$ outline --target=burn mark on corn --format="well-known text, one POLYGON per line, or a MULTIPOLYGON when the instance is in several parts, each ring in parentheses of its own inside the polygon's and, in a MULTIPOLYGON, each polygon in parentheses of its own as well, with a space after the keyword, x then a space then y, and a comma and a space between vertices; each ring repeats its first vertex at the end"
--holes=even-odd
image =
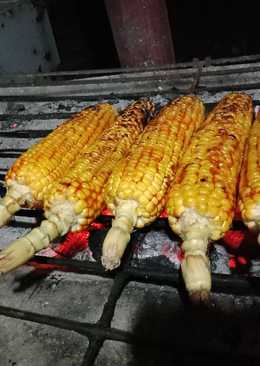
POLYGON ((230 134, 228 135, 230 139, 237 140, 237 138, 234 134, 230 134))

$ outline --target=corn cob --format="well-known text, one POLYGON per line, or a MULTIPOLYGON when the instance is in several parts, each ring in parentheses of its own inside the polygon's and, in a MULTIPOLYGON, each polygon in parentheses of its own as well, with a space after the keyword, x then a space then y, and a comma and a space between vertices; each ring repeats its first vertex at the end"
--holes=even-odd
POLYGON ((144 99, 136 102, 131 105, 118 117, 113 125, 110 129, 106 129, 103 134, 93 145, 83 148, 82 154, 62 179, 53 183, 51 189, 46 192, 44 199, 44 203, 45 215, 47 219, 42 222, 40 227, 32 230, 29 234, 22 238, 15 241, 0 254, 0 272, 4 273, 13 269, 24 263, 40 250, 48 246, 53 239, 60 235, 64 235, 70 230, 74 231, 84 229, 91 223, 104 207, 104 188, 105 184, 117 162, 124 157, 143 129, 144 124, 154 110, 154 105, 148 100, 144 99))
POLYGON ((204 118, 204 107, 201 101, 195 96, 186 96, 172 101, 162 109, 159 113, 149 124, 145 130, 137 146, 133 148, 127 158, 118 165, 111 176, 107 184, 105 198, 107 205, 112 211, 115 216, 112 226, 106 237, 103 245, 102 262, 106 269, 113 269, 119 265, 121 258, 130 239, 130 235, 134 227, 141 228, 157 218, 165 205, 165 195, 170 183, 173 178, 178 160, 182 152, 189 144, 192 134, 200 125, 204 118))
POLYGON ((113 107, 108 104, 101 104, 95 106, 89 107, 79 113, 59 126, 45 138, 30 148, 18 158, 14 164, 7 173, 5 179, 7 190, 5 197, 0 202, 0 227, 4 225, 17 210, 26 205, 31 208, 41 208, 43 203, 43 199, 45 192, 49 190, 52 183, 63 175, 81 152, 84 145, 93 143, 101 134, 105 128, 110 126, 116 118, 117 114, 113 107))
MULTIPOLYGON (((260 232, 260 167, 259 163, 260 151, 260 116, 259 111, 256 115, 255 120, 250 132, 249 139, 246 150, 244 155, 244 159, 240 177, 239 190, 239 206, 241 213, 242 218, 244 222, 250 229, 255 231, 260 232)), ((258 235, 258 241, 260 245, 260 235, 258 235)))
POLYGON ((184 240, 182 245, 184 256, 181 267, 186 287, 194 300, 203 301, 207 299, 211 288, 211 279, 207 249, 209 240, 217 240, 221 238, 231 225, 236 206, 236 191, 243 153, 252 120, 252 98, 245 94, 231 93, 222 99, 209 115, 201 128, 193 137, 190 145, 181 159, 173 182, 168 194, 168 200, 166 205, 170 227, 184 240))

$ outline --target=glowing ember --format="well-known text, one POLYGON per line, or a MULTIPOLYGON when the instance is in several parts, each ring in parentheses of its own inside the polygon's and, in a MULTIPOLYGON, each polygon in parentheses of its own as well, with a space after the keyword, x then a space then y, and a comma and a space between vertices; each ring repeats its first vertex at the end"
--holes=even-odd
POLYGON ((98 222, 93 222, 90 226, 92 229, 96 230, 100 230, 104 228, 106 226, 103 224, 98 222))
POLYGON ((235 269, 236 267, 236 259, 233 257, 229 259, 229 265, 230 269, 235 269))
MULTIPOLYGON (((84 230, 76 232, 71 232, 67 234, 65 241, 59 244, 54 248, 48 248, 38 253, 43 256, 57 258, 72 258, 78 253, 87 249, 89 243, 89 239, 91 232, 98 230, 102 230, 106 226, 103 224, 98 222, 94 222, 90 225, 89 230, 84 230)), ((29 264, 33 266, 37 269, 44 270, 52 270, 57 269, 66 271, 66 268, 60 266, 47 264, 38 263, 34 261, 30 261, 29 264)))
POLYGON ((238 249, 242 243, 245 238, 245 232, 240 230, 240 231, 229 230, 229 231, 225 233, 223 240, 226 246, 233 249, 238 249))
MULTIPOLYGON (((73 257, 79 252, 87 248, 88 244, 88 240, 91 233, 87 230, 83 230, 85 231, 67 233, 68 234, 64 242, 61 243, 56 246, 55 249, 47 248, 48 253, 43 252, 42 255, 55 258, 73 257)), ((57 266, 58 265, 46 264, 39 263, 32 261, 28 263, 37 269, 42 270, 46 270, 50 271, 56 269, 67 270, 63 267, 57 266)))
POLYGON ((64 242, 60 244, 54 249, 58 256, 59 255, 65 257, 73 257, 79 252, 87 248, 90 233, 88 230, 84 230, 79 232, 74 232, 68 233, 68 234, 65 241, 64 242))
MULTIPOLYGON (((250 261, 250 257, 240 248, 248 247, 249 242, 253 247, 256 242, 256 237, 246 229, 240 230, 231 230, 226 233, 223 238, 220 246, 216 243, 214 247, 216 249, 211 254, 212 268, 213 272, 220 273, 226 273, 223 269, 223 263, 226 262, 226 267, 233 271, 236 271, 247 266, 250 261), (226 254, 225 260, 222 264, 222 257, 221 246, 226 254)), ((134 246, 134 254, 133 259, 140 261, 155 258, 166 258, 174 268, 179 269, 182 258, 181 242, 170 239, 164 230, 160 231, 151 230, 144 237, 141 233, 142 239, 138 244, 134 246)), ((95 221, 89 227, 89 229, 78 232, 69 233, 64 241, 53 248, 48 248, 39 253, 42 256, 57 258, 73 258, 79 253, 84 251, 88 248, 90 236, 93 231, 97 231, 101 232, 108 227, 109 221, 105 224, 95 221)), ((37 270, 51 271, 55 269, 66 271, 65 267, 55 265, 43 264, 32 261, 29 263, 34 266, 37 270)), ((112 216, 111 211, 107 208, 102 211, 102 216, 112 216)), ((167 211, 164 209, 159 218, 167 218, 167 211)), ((238 209, 236 211, 236 219, 240 219, 240 213, 238 209)), ((102 241, 102 235, 100 240, 102 241)))
POLYGON ((229 259, 229 266, 231 270, 235 271, 240 271, 247 266, 250 262, 251 261, 247 258, 243 256, 234 256, 229 259))
POLYGON ((248 264, 248 261, 245 257, 239 256, 238 255, 237 260, 240 265, 244 265, 248 264))
POLYGON ((104 210, 103 208, 101 215, 108 216, 112 216, 112 215, 111 211, 107 208, 105 208, 104 210))
POLYGON ((167 218, 168 216, 168 214, 165 208, 160 215, 160 218, 167 218))

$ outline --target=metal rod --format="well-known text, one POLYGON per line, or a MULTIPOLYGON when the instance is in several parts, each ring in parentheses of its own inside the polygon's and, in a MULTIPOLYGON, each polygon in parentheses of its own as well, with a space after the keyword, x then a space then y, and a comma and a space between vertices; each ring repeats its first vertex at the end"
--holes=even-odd
POLYGON ((133 337, 130 333, 116 329, 102 327, 98 325, 85 322, 79 322, 63 318, 56 317, 47 315, 39 314, 27 311, 23 311, 10 307, 0 306, 0 315, 23 320, 30 321, 36 323, 43 324, 56 327, 62 329, 75 331, 83 335, 88 336, 95 336, 101 339, 108 339, 112 340, 125 342, 130 343, 133 337))
MULTIPOLYGON (((213 292, 246 295, 253 295, 260 296, 260 277, 235 275, 212 274, 212 280, 213 292)), ((129 266, 123 270, 125 275, 127 275, 129 281, 134 281, 147 282, 161 285, 162 283, 166 283, 175 287, 180 287, 181 285, 179 272, 176 270, 171 270, 160 268, 152 270, 149 268, 137 268, 129 266)), ((89 262, 70 259, 60 259, 35 256, 33 261, 40 263, 52 264, 66 267, 66 270, 73 270, 92 275, 99 275, 103 277, 110 277, 115 275, 117 271, 109 273, 103 269, 101 265, 89 262)))
MULTIPOLYGON (((96 324, 103 328, 110 328, 111 324, 114 314, 116 305, 127 282, 128 278, 124 273, 120 273, 116 275, 106 303, 105 304, 100 318, 96 324)), ((97 337, 91 337, 89 341, 90 341, 89 346, 84 357, 83 361, 82 366, 86 366, 93 365, 98 354, 105 340, 97 337)))

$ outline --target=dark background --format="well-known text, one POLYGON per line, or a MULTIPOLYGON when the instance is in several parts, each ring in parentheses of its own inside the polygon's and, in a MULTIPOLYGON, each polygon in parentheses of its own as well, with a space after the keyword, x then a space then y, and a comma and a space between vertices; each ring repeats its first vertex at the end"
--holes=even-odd
MULTIPOLYGON (((260 53, 260 46, 259 37, 260 29, 257 1, 249 1, 219 0, 215 1, 205 0, 188 1, 178 0, 168 0, 167 5, 174 43, 176 62, 189 61, 196 57, 202 59, 209 56, 215 58, 254 54, 260 53)), ((47 5, 50 18, 62 62, 59 68, 67 70, 75 69, 120 67, 119 62, 113 39, 112 33, 103 0, 96 0, 92 1, 80 0, 69 1, 49 0, 47 5)))

